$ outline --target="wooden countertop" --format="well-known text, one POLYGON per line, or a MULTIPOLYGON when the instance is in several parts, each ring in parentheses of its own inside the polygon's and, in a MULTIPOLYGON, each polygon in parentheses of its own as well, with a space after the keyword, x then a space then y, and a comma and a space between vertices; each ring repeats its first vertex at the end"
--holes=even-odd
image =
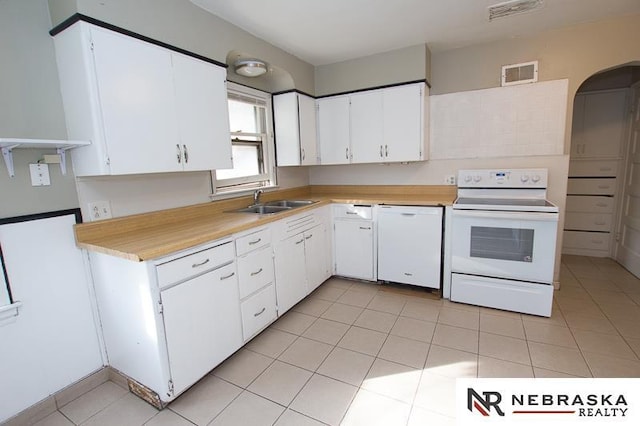
POLYGON ((107 220, 79 224, 75 226, 77 246, 89 250, 124 258, 134 261, 144 261, 158 258, 228 236, 330 203, 417 205, 451 205, 456 197, 456 186, 357 186, 311 186, 266 192, 262 196, 260 201, 269 201, 281 199, 307 199, 318 201, 315 204, 272 215, 263 215, 243 213, 235 213, 230 211, 250 205, 253 201, 251 196, 247 196, 107 220))

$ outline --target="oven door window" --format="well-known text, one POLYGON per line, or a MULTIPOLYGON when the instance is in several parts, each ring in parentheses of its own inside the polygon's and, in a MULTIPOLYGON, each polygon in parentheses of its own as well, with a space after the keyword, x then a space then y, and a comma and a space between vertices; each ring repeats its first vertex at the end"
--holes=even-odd
POLYGON ((534 229, 528 229, 506 228, 471 226, 470 256, 476 258, 495 259, 531 263, 533 259, 534 229))

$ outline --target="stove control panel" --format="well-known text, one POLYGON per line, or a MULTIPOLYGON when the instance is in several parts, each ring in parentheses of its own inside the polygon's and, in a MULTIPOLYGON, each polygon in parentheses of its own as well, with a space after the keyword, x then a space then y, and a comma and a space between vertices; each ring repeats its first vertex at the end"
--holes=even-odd
POLYGON ((547 169, 479 169, 475 170, 458 170, 458 186, 461 188, 547 188, 547 169))

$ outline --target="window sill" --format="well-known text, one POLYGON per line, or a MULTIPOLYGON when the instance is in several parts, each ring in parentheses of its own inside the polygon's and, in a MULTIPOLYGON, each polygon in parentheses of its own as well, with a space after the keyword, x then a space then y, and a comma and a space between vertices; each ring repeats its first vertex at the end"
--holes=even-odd
POLYGON ((14 302, 14 303, 0 307, 0 326, 15 322, 19 313, 19 308, 23 307, 21 302, 14 302))
POLYGON ((250 195, 254 194, 256 190, 263 190, 267 192, 278 189, 278 185, 274 185, 270 186, 263 186, 251 188, 247 188, 239 189, 235 190, 223 191, 213 194, 209 194, 209 198, 213 201, 215 201, 233 198, 250 195))

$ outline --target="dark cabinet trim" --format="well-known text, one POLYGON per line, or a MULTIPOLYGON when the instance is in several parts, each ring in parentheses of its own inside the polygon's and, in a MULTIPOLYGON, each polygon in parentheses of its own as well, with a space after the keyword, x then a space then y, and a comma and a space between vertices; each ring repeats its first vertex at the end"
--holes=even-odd
POLYGON ((228 67, 227 64, 220 62, 198 54, 186 50, 145 36, 105 22, 79 13, 76 13, 49 31, 50 36, 54 36, 60 33, 78 21, 83 21, 127 36, 171 50, 194 58, 226 68, 228 67))

